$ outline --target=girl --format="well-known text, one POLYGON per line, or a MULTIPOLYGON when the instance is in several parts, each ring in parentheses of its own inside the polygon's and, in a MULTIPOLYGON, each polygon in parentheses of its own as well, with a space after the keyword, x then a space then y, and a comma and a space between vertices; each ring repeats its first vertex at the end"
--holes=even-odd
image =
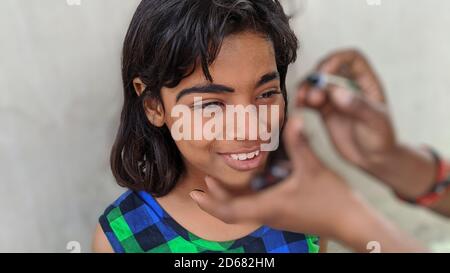
MULTIPOLYGON (((261 146, 264 142, 259 138, 251 140, 245 126, 242 138, 230 140, 216 139, 174 139, 172 129, 178 120, 171 114, 175 107, 186 106, 192 115, 205 109, 225 110, 227 105, 277 106, 280 110, 275 120, 281 125, 285 122, 287 100, 285 79, 289 63, 295 62, 298 43, 280 3, 276 0, 144 0, 140 4, 133 18, 124 42, 122 61, 122 72, 124 88, 124 102, 119 130, 111 154, 111 167, 118 184, 130 189, 109 206, 100 218, 93 244, 94 252, 231 252, 294 253, 318 251, 318 239, 313 236, 272 229, 259 223, 227 224, 203 212, 190 197, 189 193, 194 190, 206 191, 205 177, 219 178, 233 191, 244 191, 248 186, 248 182, 253 175, 264 168, 269 152, 262 150, 261 146)), ((268 126, 276 128, 269 119, 268 126)))

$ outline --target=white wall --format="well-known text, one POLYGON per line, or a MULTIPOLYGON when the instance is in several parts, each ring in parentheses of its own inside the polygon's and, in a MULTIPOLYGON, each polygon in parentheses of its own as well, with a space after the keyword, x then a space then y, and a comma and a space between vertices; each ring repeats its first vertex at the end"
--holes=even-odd
MULTIPOLYGON (((0 251, 49 251, 64 252, 67 241, 80 241, 83 251, 89 251, 92 231, 101 212, 122 190, 116 186, 110 172, 108 162, 109 151, 117 125, 121 102, 120 65, 120 51, 123 37, 138 0, 81 0, 81 6, 68 6, 65 0, 1 0, 0 5, 0 220, 2 228, 0 234, 0 251)), ((446 49, 450 47, 450 38, 448 34, 450 2, 443 0, 383 0, 380 7, 368 7, 365 0, 311 0, 306 3, 306 12, 295 20, 295 27, 303 43, 299 61, 292 70, 290 82, 306 73, 321 56, 332 49, 347 46, 358 46, 368 54, 383 77, 401 137, 406 141, 431 143, 450 154, 450 126, 443 127, 450 119, 448 88, 450 84, 450 55, 446 49)), ((417 212, 396 203, 383 188, 368 182, 366 178, 343 167, 344 172, 390 217, 421 240, 433 242, 450 240, 448 222, 424 212, 417 212)), ((329 150, 321 146, 321 152, 326 155, 329 150)), ((330 155, 329 161, 336 163, 337 159, 330 155)))
MULTIPOLYGON (((431 144, 446 155, 450 156, 450 70, 450 37, 448 30, 450 26, 450 2, 443 0, 424 1, 420 0, 381 0, 381 6, 369 6, 366 0, 292 0, 302 7, 302 12, 293 23, 302 43, 299 60, 290 72, 290 85, 295 86, 297 75, 302 77, 315 67, 316 62, 329 52, 337 48, 357 47, 368 55, 383 80, 400 138, 404 141, 416 144, 431 144)), ((419 240, 438 251, 450 251, 450 221, 421 210, 417 210, 396 201, 388 190, 376 183, 370 178, 348 167, 333 152, 323 133, 323 129, 317 122, 317 117, 308 113, 309 124, 312 134, 316 136, 313 142, 318 151, 330 165, 348 177, 351 184, 362 192, 388 217, 419 240)), ((332 247, 332 250, 341 252, 342 248, 332 247)))
POLYGON ((303 3, 305 10, 295 21, 296 30, 302 42, 302 49, 297 67, 300 75, 312 68, 317 59, 335 48, 349 47, 357 47, 363 50, 370 58, 384 81, 390 102, 393 106, 394 115, 402 138, 414 142, 433 143, 436 147, 446 151, 450 156, 450 126, 441 126, 450 122, 450 112, 447 107, 450 102, 450 52, 450 37, 448 29, 450 25, 450 2, 443 0, 422 1, 418 0, 381 0, 381 6, 368 6, 366 0, 311 0, 307 1, 293 0, 303 3))
POLYGON ((116 130, 121 101, 120 58, 121 43, 130 19, 139 1, 107 0, 82 0, 82 6, 68 6, 65 0, 30 1, 26 0, 1 0, 0 5, 0 122, 1 126, 0 137, 0 212, 1 218, 0 251, 65 251, 67 241, 78 240, 84 252, 90 249, 90 237, 100 214, 119 192, 109 171, 108 159, 109 151, 116 130))

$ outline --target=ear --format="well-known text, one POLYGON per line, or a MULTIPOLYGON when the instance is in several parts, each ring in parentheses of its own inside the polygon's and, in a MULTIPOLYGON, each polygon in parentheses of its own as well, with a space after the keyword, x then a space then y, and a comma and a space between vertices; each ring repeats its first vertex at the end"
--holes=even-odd
MULTIPOLYGON (((164 111, 162 104, 158 101, 154 99, 146 99, 144 102, 144 108, 148 119, 153 125, 157 127, 161 127, 165 124, 164 119, 165 116, 164 111)), ((142 81, 140 78, 135 78, 133 81, 133 85, 136 92, 138 96, 141 96, 144 91, 146 87, 146 86, 142 81)))
POLYGON ((144 91, 146 87, 146 86, 142 81, 140 78, 135 78, 134 77, 133 82, 134 89, 138 96, 141 96, 144 91))

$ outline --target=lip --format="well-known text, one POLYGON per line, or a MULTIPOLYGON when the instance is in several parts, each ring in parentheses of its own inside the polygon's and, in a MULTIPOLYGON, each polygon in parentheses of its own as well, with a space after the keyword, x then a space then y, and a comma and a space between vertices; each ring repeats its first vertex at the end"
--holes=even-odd
POLYGON ((243 148, 232 152, 228 152, 218 153, 221 155, 227 155, 236 154, 249 153, 257 151, 257 150, 260 151, 260 146, 253 146, 255 147, 247 148, 243 148))
POLYGON ((256 156, 254 158, 242 161, 238 160, 234 160, 231 156, 231 154, 246 153, 258 150, 256 149, 252 149, 254 150, 236 152, 223 154, 219 154, 224 160, 227 165, 231 168, 238 171, 247 171, 255 169, 259 167, 260 166, 266 152, 259 151, 261 152, 256 156))

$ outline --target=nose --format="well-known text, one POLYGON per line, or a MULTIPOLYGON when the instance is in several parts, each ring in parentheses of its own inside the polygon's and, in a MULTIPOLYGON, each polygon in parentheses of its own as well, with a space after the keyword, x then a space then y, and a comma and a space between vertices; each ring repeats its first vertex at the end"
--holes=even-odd
POLYGON ((228 140, 258 140, 258 110, 256 105, 252 104, 248 104, 246 105, 233 105, 227 106, 226 110, 225 119, 226 119, 225 126, 226 135, 228 140))

